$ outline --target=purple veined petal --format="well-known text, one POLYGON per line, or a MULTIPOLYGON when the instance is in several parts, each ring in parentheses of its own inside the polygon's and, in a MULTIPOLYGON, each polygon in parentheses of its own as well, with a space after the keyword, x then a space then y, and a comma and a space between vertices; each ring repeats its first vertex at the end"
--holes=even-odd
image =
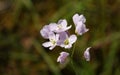
POLYGON ((49 47, 53 45, 51 42, 46 42, 42 44, 42 46, 47 47, 49 47))
POLYGON ((61 32, 60 34, 59 32, 60 38, 60 40, 66 40, 64 39, 68 38, 68 33, 66 32, 61 32))
POLYGON ((65 52, 61 52, 59 57, 57 58, 57 62, 60 62, 60 64, 64 64, 65 63, 67 58, 69 55, 69 53, 65 52))
POLYGON ((85 57, 86 61, 90 61, 90 55, 89 51, 91 47, 89 47, 85 50, 84 55, 84 59, 85 57))
POLYGON ((68 37, 68 33, 66 32, 62 32, 60 33, 59 34, 59 39, 57 43, 59 46, 64 43, 65 39, 69 38, 68 37))
POLYGON ((69 41, 72 45, 75 41, 76 43, 77 37, 76 35, 75 35, 71 35, 69 38, 69 41))
POLYGON ((67 26, 67 22, 66 19, 62 19, 64 20, 59 20, 58 22, 58 26, 59 24, 64 28, 68 27, 67 26))

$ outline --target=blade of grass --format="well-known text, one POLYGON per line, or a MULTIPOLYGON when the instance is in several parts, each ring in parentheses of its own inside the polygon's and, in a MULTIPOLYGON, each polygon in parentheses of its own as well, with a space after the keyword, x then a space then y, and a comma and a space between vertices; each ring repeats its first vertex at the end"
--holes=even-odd
POLYGON ((110 51, 107 57, 106 58, 106 59, 103 71, 104 71, 102 75, 111 75, 112 74, 111 71, 112 73, 112 69, 114 62, 116 53, 118 49, 117 50, 119 43, 118 45, 117 41, 114 41, 110 48, 110 51))
POLYGON ((33 40, 33 45, 40 54, 44 59, 45 61, 48 65, 51 70, 54 74, 55 75, 61 75, 60 72, 60 70, 59 69, 51 59, 49 55, 45 52, 39 43, 35 40, 33 40))

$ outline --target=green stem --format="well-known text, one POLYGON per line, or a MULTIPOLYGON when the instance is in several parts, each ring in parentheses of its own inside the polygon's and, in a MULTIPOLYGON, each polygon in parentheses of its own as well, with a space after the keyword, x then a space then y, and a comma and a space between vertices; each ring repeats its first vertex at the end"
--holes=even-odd
POLYGON ((75 51, 76 41, 71 52, 71 66, 73 69, 75 73, 76 75, 77 73, 75 69, 73 58, 73 55, 75 51))
POLYGON ((73 55, 75 51, 75 49, 76 41, 75 43, 72 50, 71 54, 71 58, 73 58, 73 55))

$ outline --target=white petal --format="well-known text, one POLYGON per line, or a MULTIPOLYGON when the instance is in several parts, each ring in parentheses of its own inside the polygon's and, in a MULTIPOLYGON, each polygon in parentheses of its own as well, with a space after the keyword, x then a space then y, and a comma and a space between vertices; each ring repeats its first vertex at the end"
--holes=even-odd
POLYGON ((57 62, 60 62, 60 57, 58 57, 57 60, 57 62))
POLYGON ((72 45, 75 41, 76 43, 77 37, 76 35, 75 35, 71 35, 69 38, 69 41, 72 45))
POLYGON ((49 48, 51 51, 54 47, 55 48, 56 45, 54 45, 49 48))
POLYGON ((61 45, 60 43, 60 47, 64 47, 66 46, 62 43, 61 45))
POLYGON ((64 27, 64 31, 70 30, 69 29, 73 26, 71 25, 69 26, 65 28, 64 27))
POLYGON ((67 44, 69 45, 65 45, 65 49, 70 49, 72 46, 72 44, 67 44))
POLYGON ((42 46, 47 47, 49 47, 53 45, 51 42, 46 42, 42 44, 42 46))
POLYGON ((56 37, 56 41, 60 40, 59 39, 59 36, 61 35, 57 34, 56 35, 55 39, 56 37))

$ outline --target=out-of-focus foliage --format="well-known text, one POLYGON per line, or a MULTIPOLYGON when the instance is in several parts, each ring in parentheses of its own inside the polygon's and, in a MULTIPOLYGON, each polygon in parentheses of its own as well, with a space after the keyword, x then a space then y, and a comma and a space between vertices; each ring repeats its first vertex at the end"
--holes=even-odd
MULTIPOLYGON (((0 75, 75 75, 75 71, 77 75, 120 75, 120 0, 0 0, 0 75), (42 27, 46 24, 48 24, 51 22, 56 22, 60 19, 67 19, 69 24, 73 24, 72 17, 75 13, 83 14, 86 18, 87 19, 86 26, 91 30, 85 34, 84 35, 79 37, 76 45, 74 57, 74 71, 73 69, 69 63, 66 65, 60 66, 56 61, 56 60, 59 55, 59 53, 64 49, 57 47, 51 51, 47 49, 42 47, 41 44, 45 41, 41 36, 39 32, 42 27), (83 53, 86 47, 89 47, 87 46, 92 46, 91 51, 90 49, 91 57, 91 61, 87 63, 83 57, 83 53)), ((73 27, 71 31, 69 32, 74 33, 74 24, 73 27)))

